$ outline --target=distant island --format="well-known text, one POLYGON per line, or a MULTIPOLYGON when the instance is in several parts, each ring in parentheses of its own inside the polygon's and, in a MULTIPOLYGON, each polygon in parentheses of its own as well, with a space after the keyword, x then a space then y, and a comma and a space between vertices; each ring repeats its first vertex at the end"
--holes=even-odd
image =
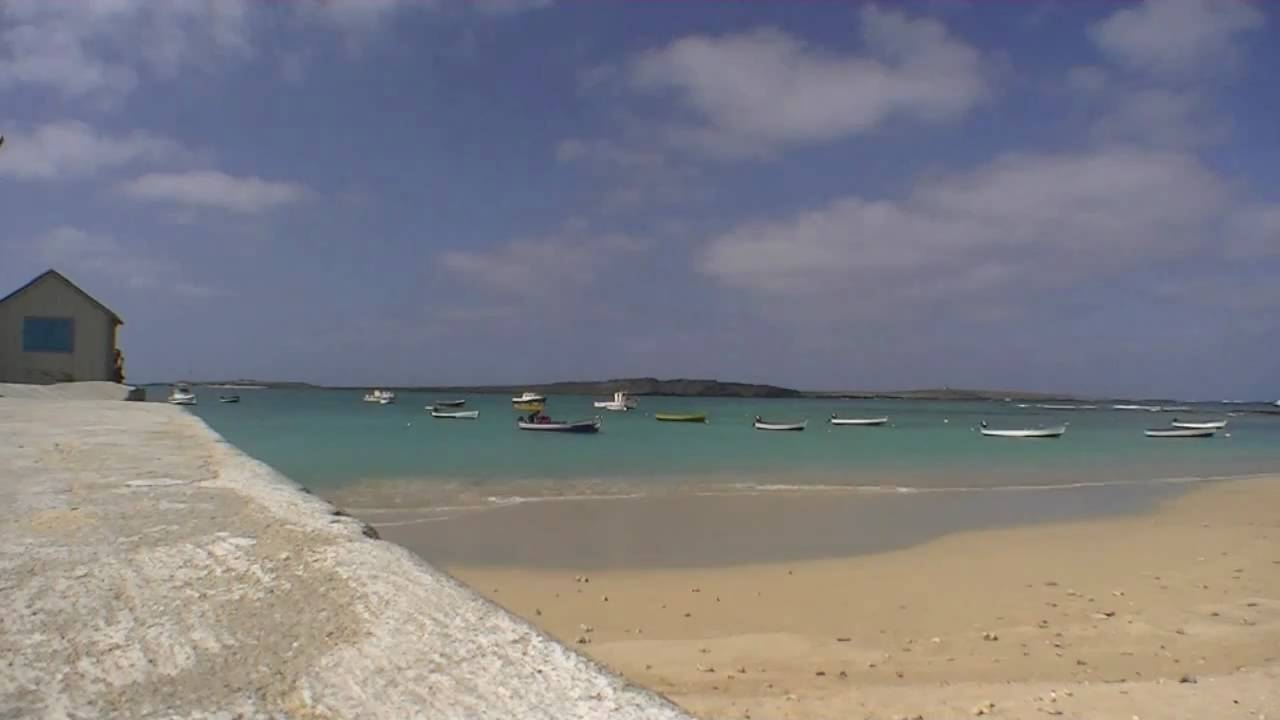
MULTIPOLYGON (((943 388, 888 391, 807 391, 772 385, 722 381, 713 379, 662 379, 647 377, 584 381, 569 381, 515 385, 382 386, 386 389, 405 392, 425 392, 455 394, 503 394, 516 395, 528 391, 551 395, 584 395, 606 397, 619 390, 637 396, 761 398, 886 399, 1002 401, 1006 400, 1049 401, 1054 400, 1077 401, 1081 398, 1063 394, 1016 391, 943 388)), ((297 382, 244 379, 229 380, 187 381, 191 384, 209 387, 274 388, 341 390, 368 390, 363 386, 328 386, 297 382)))

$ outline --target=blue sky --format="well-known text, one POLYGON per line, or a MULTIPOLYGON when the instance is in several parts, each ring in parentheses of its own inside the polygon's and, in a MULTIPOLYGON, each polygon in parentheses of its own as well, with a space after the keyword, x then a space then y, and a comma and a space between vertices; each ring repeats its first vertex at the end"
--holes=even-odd
POLYGON ((548 0, 65 1, 0 0, 0 214, 0 288, 12 288, 54 266, 125 317, 122 339, 130 378, 253 377, 350 384, 512 383, 636 375, 716 377, 812 388, 987 387, 1207 398, 1280 396, 1280 112, 1278 14, 1269 3, 1192 0, 1008 3, 555 2, 548 0))

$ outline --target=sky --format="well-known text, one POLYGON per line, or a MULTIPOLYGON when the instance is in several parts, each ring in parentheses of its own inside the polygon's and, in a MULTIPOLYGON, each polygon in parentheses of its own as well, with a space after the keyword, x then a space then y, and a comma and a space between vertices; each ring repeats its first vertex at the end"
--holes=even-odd
POLYGON ((1228 0, 1143 0, 1139 2, 795 2, 540 0, 99 0, 0 0, 0 295, 53 266, 123 316, 121 342, 130 381, 239 377, 353 385, 515 383, 636 376, 710 377, 814 389, 976 387, 1122 396, 1273 399, 1280 396, 1280 37, 1280 5, 1228 0))

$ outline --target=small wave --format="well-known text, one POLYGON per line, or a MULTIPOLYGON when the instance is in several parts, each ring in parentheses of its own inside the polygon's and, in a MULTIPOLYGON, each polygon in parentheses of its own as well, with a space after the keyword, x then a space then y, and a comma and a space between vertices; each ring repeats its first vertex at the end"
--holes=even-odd
POLYGON ((513 495, 509 496, 490 496, 485 499, 493 506, 504 506, 538 502, 629 499, 645 497, 648 493, 636 492, 629 493, 595 493, 530 496, 513 495))

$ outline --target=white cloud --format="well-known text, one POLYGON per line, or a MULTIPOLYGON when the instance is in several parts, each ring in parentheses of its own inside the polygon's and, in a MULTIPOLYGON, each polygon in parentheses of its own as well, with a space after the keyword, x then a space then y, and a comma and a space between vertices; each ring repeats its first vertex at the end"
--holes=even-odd
POLYGON ((1262 28, 1265 22, 1263 14, 1250 3, 1243 0, 1145 0, 1141 4, 1115 12, 1092 28, 1090 36, 1104 53, 1132 68, 1162 74, 1181 74, 1220 66, 1234 59, 1234 43, 1239 35, 1262 28))
POLYGON ((435 7, 439 4, 434 0, 306 0, 296 6, 298 11, 306 17, 322 21, 340 29, 356 31, 370 31, 380 26, 396 12, 407 7, 435 7))
POLYGON ((720 37, 690 36, 639 56, 630 65, 628 75, 631 88, 649 93, 673 93, 701 123, 673 131, 678 141, 728 154, 759 154, 779 145, 828 141, 873 130, 891 119, 939 121, 965 114, 988 93, 982 58, 976 49, 950 36, 944 26, 934 19, 914 19, 868 5, 861 10, 860 30, 868 56, 841 55, 817 48, 774 28, 720 37))
POLYGON ((26 0, 6 0, 0 7, 0 87, 29 86, 49 88, 67 96, 104 95, 116 98, 135 89, 143 72, 168 77, 187 65, 203 65, 223 56, 246 56, 250 51, 249 0, 173 0, 162 2, 143 0, 115 0, 85 4, 26 0))
POLYGON ((47 123, 29 130, 10 131, 0 155, 0 177, 33 180, 48 180, 90 176, 100 172, 133 165, 158 163, 184 157, 188 153, 176 142, 144 132, 109 135, 79 121, 65 120, 47 123))
POLYGON ((1224 185, 1192 156, 1177 153, 1115 148, 1084 155, 1011 155, 971 173, 930 182, 901 203, 848 197, 783 220, 747 223, 713 239, 700 261, 700 270, 727 285, 769 294, 844 293, 851 297, 936 300, 948 296, 962 297, 1016 282, 1052 286, 1194 251, 1204 244, 1206 225, 1218 220, 1224 207, 1224 185))
POLYGON ((94 278, 105 284, 132 290, 165 292, 186 297, 207 297, 218 294, 206 286, 192 281, 175 263, 144 252, 131 252, 110 236, 90 233, 76 227, 61 226, 51 230, 36 240, 34 245, 41 261, 52 267, 64 270, 73 275, 94 278))
POLYGON ((193 171, 178 173, 151 173, 121 184, 118 188, 128 196, 144 200, 166 202, 195 207, 216 208, 243 213, 259 213, 302 200, 310 193, 304 186, 292 183, 266 180, 256 177, 238 177, 215 171, 193 171))
POLYGON ((1107 107, 1092 129, 1098 138, 1108 142, 1125 141, 1172 148, 1183 148, 1220 142, 1230 134, 1230 121, 1216 114, 1204 94, 1194 90, 1176 90, 1150 88, 1126 92, 1118 92, 1106 99, 1107 107))
POLYGON ((607 234, 599 236, 571 234, 561 236, 540 237, 514 240, 489 252, 450 251, 438 257, 439 268, 447 273, 494 291, 516 295, 553 294, 590 285, 596 281, 599 270, 607 260, 643 249, 647 243, 634 237, 618 234, 607 234))

